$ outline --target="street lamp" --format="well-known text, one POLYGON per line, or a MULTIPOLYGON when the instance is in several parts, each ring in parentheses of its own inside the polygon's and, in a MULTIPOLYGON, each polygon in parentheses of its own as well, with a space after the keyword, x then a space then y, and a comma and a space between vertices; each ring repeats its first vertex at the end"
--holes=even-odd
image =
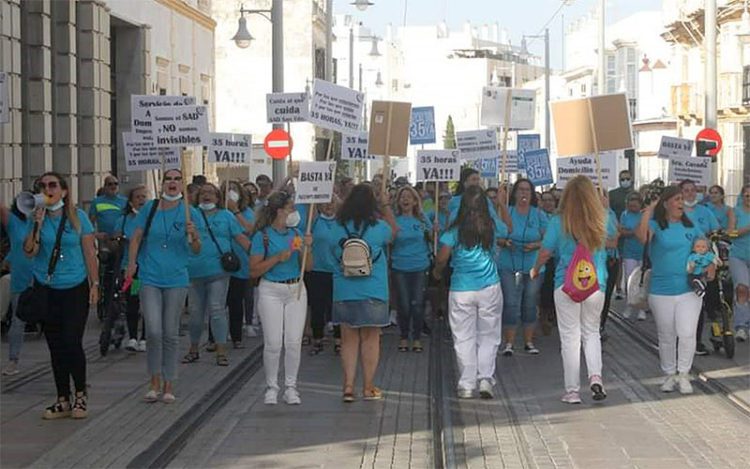
POLYGON ((370 6, 374 5, 374 3, 369 1, 370 0, 356 0, 350 3, 354 6, 359 10, 364 11, 370 6))
POLYGON ((231 38, 239 48, 244 49, 250 46, 251 42, 255 39, 250 33, 247 27, 247 21, 244 15, 247 13, 248 15, 253 14, 257 14, 265 18, 273 24, 274 24, 273 15, 273 10, 244 9, 244 3, 239 11, 241 15, 238 22, 238 29, 236 34, 231 38))
POLYGON ((384 82, 383 83, 381 73, 382 72, 378 71, 376 77, 375 85, 376 87, 380 87, 383 86, 384 82))

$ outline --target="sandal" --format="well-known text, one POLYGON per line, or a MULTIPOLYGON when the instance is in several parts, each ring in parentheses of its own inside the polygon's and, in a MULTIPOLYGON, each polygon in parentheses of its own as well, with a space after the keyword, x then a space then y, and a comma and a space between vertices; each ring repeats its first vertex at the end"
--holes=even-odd
POLYGON ((160 394, 158 390, 150 389, 143 398, 145 402, 150 403, 158 402, 160 394))
POLYGON ((87 395, 83 392, 76 392, 74 398, 74 402, 72 407, 71 416, 74 419, 82 419, 87 417, 87 395))
POLYGON ((52 420, 62 418, 66 418, 71 416, 71 406, 69 401, 65 398, 58 398, 58 400, 52 405, 46 408, 43 415, 43 419, 48 420, 52 420))
POLYGON ((413 344, 412 347, 412 351, 416 353, 422 353, 423 351, 423 347, 420 341, 416 340, 413 344))
POLYGON ((324 349, 323 345, 320 341, 316 341, 309 352, 310 357, 311 356, 315 356, 321 353, 324 349))
POLYGON ((311 342, 311 340, 309 336, 303 336, 302 341, 302 345, 305 346, 309 345, 311 342))
POLYGON ((343 396, 343 402, 347 403, 351 403, 355 401, 355 397, 353 391, 353 387, 351 386, 346 386, 344 387, 343 396))
POLYGON ((226 354, 217 354, 216 357, 216 364, 219 366, 229 366, 229 362, 228 358, 226 354))
POLYGON ((371 388, 371 389, 363 391, 363 400, 368 401, 383 400, 383 391, 376 387, 371 388))
POLYGON ((182 363, 185 364, 194 363, 192 362, 198 361, 199 357, 200 357, 199 352, 195 351, 189 351, 182 359, 182 363))
POLYGON ((408 345, 408 341, 404 339, 403 339, 399 341, 398 351, 401 352, 408 352, 409 348, 408 345))

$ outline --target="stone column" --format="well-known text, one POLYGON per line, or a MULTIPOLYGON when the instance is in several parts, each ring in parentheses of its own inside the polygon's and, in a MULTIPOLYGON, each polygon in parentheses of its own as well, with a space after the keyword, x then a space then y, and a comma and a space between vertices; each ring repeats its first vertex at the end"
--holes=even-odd
POLYGON ((21 105, 22 101, 21 82, 22 71, 21 56, 21 15, 20 0, 0 0, 0 69, 6 73, 6 84, 10 121, 5 124, 0 124, 0 202, 9 204, 12 199, 22 188, 23 165, 22 152, 22 116, 21 105))

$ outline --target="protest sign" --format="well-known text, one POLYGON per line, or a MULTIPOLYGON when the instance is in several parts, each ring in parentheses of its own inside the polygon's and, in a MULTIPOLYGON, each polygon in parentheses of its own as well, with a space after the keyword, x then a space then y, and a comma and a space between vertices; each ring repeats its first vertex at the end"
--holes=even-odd
POLYGON ((694 143, 693 140, 666 136, 662 136, 660 147, 658 153, 658 157, 667 159, 673 157, 686 158, 691 156, 694 143))
POLYGON ((132 141, 137 142, 154 143, 152 128, 152 110, 158 108, 180 106, 195 105, 195 98, 183 96, 169 96, 131 95, 131 121, 132 141))
POLYGON ((434 116, 434 107, 418 107, 412 108, 409 135, 411 145, 422 144, 432 144, 436 143, 436 138, 434 116))
MULTIPOLYGON (((502 164, 502 156, 498 156, 493 158, 485 158, 474 160, 465 161, 466 166, 477 170, 482 178, 496 179, 499 175, 502 164)), ((518 173, 519 171, 517 153, 515 150, 508 150, 507 154, 506 169, 506 173, 518 173)))
POLYGON ((208 111, 206 106, 201 105, 197 106, 182 106, 155 108, 151 111, 151 116, 154 144, 159 147, 206 146, 210 143, 208 120, 208 111))
POLYGON ((669 161, 669 182, 676 183, 688 179, 693 180, 697 186, 710 186, 712 182, 712 177, 711 158, 701 157, 671 157, 669 161))
POLYGON ((349 134, 342 134, 342 145, 341 160, 347 160, 362 161, 375 159, 376 157, 368 153, 368 133, 365 131, 349 134))
POLYGON ((344 133, 349 133, 360 130, 363 106, 365 98, 363 93, 322 80, 314 79, 312 101, 308 121, 320 127, 344 133))
POLYGON ((373 101, 372 104, 368 150, 371 155, 405 157, 407 153, 411 112, 411 104, 402 102, 373 101))
POLYGON ((506 106, 509 93, 511 94, 510 123, 508 127, 511 130, 526 130, 534 128, 535 108, 536 91, 532 90, 504 88, 487 86, 483 88, 480 121, 482 125, 500 127, 506 127, 505 123, 506 106))
MULTIPOLYGON (((562 189, 569 180, 578 175, 584 175, 588 177, 596 184, 597 178, 596 163, 593 155, 572 157, 558 158, 556 162, 557 166, 557 174, 556 187, 562 189)), ((618 186, 617 169, 617 152, 607 152, 600 155, 602 180, 603 188, 608 189, 614 188, 618 186)))
POLYGON ((461 151, 461 159, 470 161, 480 159, 488 159, 497 158, 499 154, 497 142, 497 132, 494 130, 475 130, 473 131, 464 131, 456 132, 456 140, 457 146, 461 151))
POLYGON ((208 147, 208 156, 207 161, 211 163, 220 163, 240 165, 249 165, 251 160, 252 140, 252 136, 248 134, 222 133, 210 133, 210 144, 208 147))
POLYGON ((524 155, 526 167, 527 178, 531 181, 534 186, 539 186, 553 183, 553 179, 548 150, 546 149, 537 149, 533 150, 526 150, 524 155))
POLYGON ((309 116, 309 98, 308 93, 271 93, 267 94, 267 123, 286 123, 307 121, 309 116))
POLYGON ((409 170, 409 160, 406 158, 400 158, 395 160, 390 167, 390 181, 395 181, 396 178, 403 177, 411 180, 411 174, 409 170))
POLYGON ((518 169, 522 171, 525 170, 525 160, 524 156, 526 151, 535 150, 540 149, 540 134, 523 134, 517 136, 517 147, 518 169))
POLYGON ((625 94, 611 94, 579 99, 560 101, 550 103, 558 157, 586 155, 633 148, 629 108, 625 94))
POLYGON ((133 132, 122 132, 123 145, 125 158, 126 170, 128 172, 155 170, 162 169, 162 160, 164 160, 164 169, 179 169, 181 164, 180 157, 180 149, 173 147, 156 147, 148 143, 133 141, 133 132))
POLYGON ((10 122, 9 107, 9 97, 8 88, 9 77, 6 72, 0 72, 0 124, 4 124, 10 122))
POLYGON ((417 181, 436 181, 445 182, 458 181, 460 177, 461 167, 460 150, 419 150, 417 153, 417 181))
POLYGON ((304 204, 314 204, 329 203, 332 198, 336 169, 336 163, 332 161, 301 161, 299 164, 299 173, 297 177, 295 203, 304 204))

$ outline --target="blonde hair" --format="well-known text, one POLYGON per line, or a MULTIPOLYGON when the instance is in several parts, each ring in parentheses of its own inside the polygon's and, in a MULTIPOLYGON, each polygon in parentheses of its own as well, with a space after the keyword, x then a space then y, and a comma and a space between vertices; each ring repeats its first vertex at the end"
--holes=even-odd
POLYGON ((422 210, 422 201, 420 196, 418 192, 413 187, 409 186, 404 186, 398 190, 395 200, 396 215, 404 215, 400 207, 399 201, 401 197, 404 192, 409 192, 414 199, 415 203, 412 209, 412 213, 414 217, 422 221, 426 221, 425 220, 422 210))
POLYGON ((566 185, 560 200, 559 213, 561 219, 563 232, 571 236, 578 242, 591 251, 604 248, 606 240, 606 219, 607 215, 598 192, 589 178, 579 175, 570 180, 566 185))

